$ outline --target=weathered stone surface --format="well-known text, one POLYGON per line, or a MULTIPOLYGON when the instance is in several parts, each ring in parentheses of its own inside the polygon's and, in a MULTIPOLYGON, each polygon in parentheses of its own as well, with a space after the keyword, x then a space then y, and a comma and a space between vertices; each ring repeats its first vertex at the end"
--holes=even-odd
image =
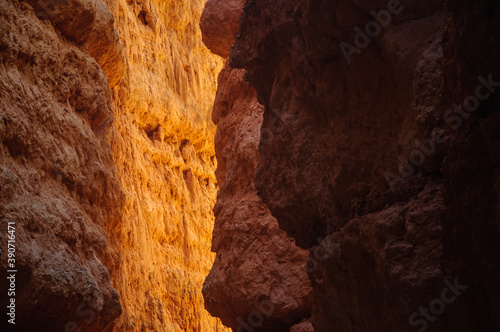
MULTIPOLYGON (((500 125, 500 3, 490 0, 409 1, 325 0, 248 0, 241 16, 242 1, 216 0, 187 2, 151 0, 0 0, 0 269, 7 271, 7 223, 16 224, 16 331, 227 331, 222 322, 234 330, 277 331, 498 331, 500 327, 499 285, 500 237, 500 147, 498 137, 500 125), (224 60, 229 57, 221 74, 215 105, 216 79, 224 60)), ((9 286, 4 273, 0 281, 2 292, 9 286)), ((0 330, 14 329, 2 318, 0 330)))
MULTIPOLYGON (((254 185, 254 174, 258 159, 260 130, 262 123, 263 106, 258 103, 255 90, 244 80, 244 70, 234 70, 227 64, 219 76, 218 89, 213 110, 213 120, 217 127, 215 139, 216 156, 218 161, 216 175, 220 188, 214 210, 216 219, 212 248, 217 254, 214 264, 204 283, 203 291, 206 309, 215 316, 220 317, 223 323, 237 331, 246 331, 254 328, 259 331, 284 331, 310 315, 312 297, 310 283, 304 269, 307 257, 306 252, 296 247, 294 242, 279 228, 277 223, 259 197, 254 185)), ((239 24, 243 1, 208 1, 202 16, 201 26, 204 41, 212 51, 226 58, 239 24)))
POLYGON ((211 236, 214 220, 212 209, 215 202, 217 185, 214 173, 216 165, 213 139, 215 131, 210 115, 216 89, 216 76, 223 63, 204 46, 198 24, 205 1, 105 1, 115 20, 115 25, 126 56, 126 76, 114 89, 115 118, 113 135, 110 140, 117 171, 125 196, 122 219, 119 223, 107 225, 113 253, 110 263, 111 277, 120 294, 124 312, 115 326, 117 331, 225 331, 223 325, 205 310, 201 291, 203 280, 209 271, 215 255, 210 252, 211 236))
POLYGON ((258 192, 281 227, 303 247, 311 249, 308 269, 314 289, 314 303, 311 321, 316 331, 341 331, 406 330, 426 326, 428 331, 478 330, 493 331, 500 327, 497 298, 499 272, 494 267, 499 258, 498 146, 494 127, 498 129, 499 93, 488 95, 475 112, 456 110, 452 113, 454 103, 472 103, 480 77, 500 81, 498 36, 491 31, 499 31, 499 5, 493 2, 441 1, 410 2, 402 1, 389 23, 361 45, 355 42, 358 29, 374 19, 370 11, 385 10, 390 2, 285 0, 272 2, 252 0, 246 4, 239 33, 229 59, 232 67, 245 69, 247 77, 265 108, 255 182, 258 192), (445 314, 432 315, 430 319, 411 315, 440 297, 448 279, 454 282, 456 277, 459 284, 469 286, 452 304, 445 304, 445 314), (341 44, 358 45, 358 50, 346 57, 341 44), (437 127, 443 129, 445 138, 432 134, 437 127))
MULTIPOLYGON (((0 86, 0 203, 2 270, 6 268, 6 221, 16 221, 18 236, 18 329, 27 331, 100 330, 133 331, 226 331, 225 327, 205 311, 201 291, 203 281, 215 257, 210 248, 216 190, 214 144, 215 127, 210 118, 217 78, 223 62, 203 45, 198 24, 204 2, 65 0, 20 2, 2 0, 0 28, 1 81, 0 86)), ((5 291, 6 279, 2 277, 1 286, 5 291)))
POLYGON ((304 268, 307 257, 307 252, 295 246, 294 242, 279 228, 276 220, 258 197, 253 178, 258 159, 258 148, 263 108, 257 101, 255 91, 243 79, 244 71, 232 69, 227 64, 219 77, 219 87, 214 106, 213 118, 217 126, 215 142, 218 165, 216 173, 220 188, 214 210, 216 219, 212 248, 217 254, 214 264, 204 283, 203 291, 206 309, 215 316, 220 317, 224 324, 236 330, 244 331, 252 327, 259 331, 286 331, 293 325, 310 316, 312 296, 310 283, 304 268))
MULTIPOLYGON (((340 228, 355 214, 383 208, 388 202, 385 196, 388 184, 383 176, 385 170, 392 170, 394 155, 410 153, 412 138, 427 134, 427 126, 417 133, 416 119, 425 121, 430 117, 428 104, 438 99, 429 93, 439 88, 439 61, 442 51, 440 45, 444 13, 423 18, 419 25, 413 21, 389 28, 379 38, 378 52, 373 51, 375 41, 360 53, 352 55, 353 61, 349 66, 335 42, 327 43, 328 38, 341 39, 351 42, 349 30, 367 18, 359 13, 349 27, 337 27, 331 18, 341 4, 334 2, 311 5, 291 1, 265 6, 257 1, 249 3, 241 35, 230 61, 235 65, 247 68, 248 76, 268 110, 264 117, 263 131, 269 132, 263 139, 256 179, 259 191, 280 223, 281 227, 297 238, 299 245, 310 246, 317 244, 316 238, 340 228), (399 68, 411 66, 427 67, 429 73, 425 76, 408 73, 399 76, 399 68), (391 52, 394 43, 401 48, 391 52), (405 150, 399 151, 400 144, 405 144, 405 150), (283 131, 272 129, 284 125, 283 131), (302 24, 294 28, 295 20, 302 24), (271 24, 259 23, 270 19, 271 24), (287 13, 293 11, 298 18, 287 13), (255 31, 261 25, 263 31, 255 31)), ((408 181, 407 186, 412 186, 414 181, 408 181)))
MULTIPOLYGON (((16 230, 16 325, 7 324, 5 313, 0 321, 0 329, 4 330, 15 327, 15 331, 62 331, 80 326, 83 331, 105 330, 122 312, 118 292, 112 287, 109 273, 105 263, 110 253, 106 225, 120 222, 123 197, 107 138, 112 128, 113 110, 110 90, 106 76, 94 59, 72 42, 60 37, 49 21, 41 22, 28 4, 15 1, 1 0, 0 5, 0 231, 2 277, 0 283, 3 295, 8 287, 4 272, 7 268, 7 222, 14 222, 16 230)), ((91 20, 79 23, 79 28, 91 31, 93 27, 91 20)), ((2 308, 6 307, 7 296, 2 296, 2 308)))
POLYGON ((99 64, 101 68, 106 74, 108 78, 110 87, 112 88, 119 84, 125 75, 126 67, 126 61, 122 43, 114 26, 114 18, 102 1, 95 1, 96 11, 96 18, 94 27, 85 43, 88 48, 90 54, 99 64))
POLYGON ((110 86, 112 87, 116 86, 123 76, 125 69, 125 59, 123 53, 123 47, 114 26, 114 18, 102 0, 28 0, 27 2, 32 6, 37 17, 41 20, 51 22, 60 33, 70 40, 78 44, 85 44, 88 48, 90 55, 97 61, 108 77, 110 86))
POLYGON ((208 0, 201 17, 200 26, 203 33, 203 42, 213 53, 227 59, 236 34, 237 34, 240 24, 240 19, 245 0, 208 0))

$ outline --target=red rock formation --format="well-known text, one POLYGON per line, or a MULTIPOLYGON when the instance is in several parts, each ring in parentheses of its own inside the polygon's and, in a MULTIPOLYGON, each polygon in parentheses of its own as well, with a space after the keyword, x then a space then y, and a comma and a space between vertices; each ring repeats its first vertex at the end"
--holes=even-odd
POLYGON ((108 228, 113 256, 110 262, 111 277, 120 294, 124 312, 116 322, 115 331, 224 331, 229 330, 205 310, 201 291, 204 278, 208 273, 215 257, 210 251, 214 216, 212 211, 217 191, 217 184, 214 172, 216 164, 213 141, 216 129, 210 118, 216 87, 217 72, 222 68, 222 60, 204 47, 198 23, 203 9, 204 0, 182 2, 157 0, 142 1, 106 0, 106 4, 115 18, 115 24, 126 58, 126 76, 114 89, 114 135, 109 138, 119 179, 124 192, 123 219, 117 224, 110 224, 108 228))
MULTIPOLYGON (((204 307, 236 331, 402 331, 500 331, 500 225, 499 113, 500 103, 500 4, 493 0, 406 1, 326 0, 248 0, 241 16, 242 0, 209 0, 202 18, 203 1, 117 0, 0 0, 0 269, 7 271, 7 223, 16 223, 16 326, 0 319, 0 330, 35 331, 227 331, 204 307), (202 45, 199 18, 207 46, 228 61, 221 75, 212 119, 218 124, 217 135, 209 117, 222 60, 202 45), (216 222, 212 241, 211 230, 215 213, 216 222)), ((3 272, 0 284, 3 293, 11 285, 3 272)))
POLYGON ((216 205, 214 209, 216 220, 212 245, 212 249, 217 255, 213 266, 205 281, 203 290, 207 311, 220 318, 225 325, 243 331, 252 327, 259 331, 285 331, 305 317, 309 317, 311 301, 311 286, 304 269, 307 256, 306 252, 296 247, 294 241, 286 236, 259 197, 255 188, 253 177, 258 158, 258 146, 263 108, 257 101, 255 92, 243 79, 244 74, 242 70, 234 70, 227 66, 219 76, 219 87, 214 106, 213 119, 218 126, 215 140, 218 163, 216 174, 220 188, 216 205))
POLYGON ((493 331, 500 328, 498 298, 499 221, 498 148, 497 142, 499 94, 492 95, 497 86, 484 80, 500 81, 498 36, 500 7, 491 1, 450 1, 446 7, 442 1, 402 2, 319 1, 289 0, 273 1, 251 0, 246 3, 239 34, 228 61, 233 68, 245 68, 247 77, 265 108, 255 182, 258 192, 281 227, 303 247, 311 249, 308 271, 315 289, 312 322, 316 331, 382 331, 426 328, 430 331, 484 330, 493 331), (452 303, 438 302, 444 289, 450 289, 447 282, 468 286, 452 303), (451 111, 454 103, 466 103, 465 109, 474 109, 477 88, 484 98, 475 112, 459 110, 451 111), (418 308, 434 305, 428 319, 418 308), (359 27, 371 29, 362 36, 359 27))
POLYGON ((214 53, 226 59, 228 58, 230 49, 234 41, 235 36, 238 31, 240 24, 240 18, 245 1, 243 0, 208 0, 205 6, 205 8, 201 17, 200 26, 203 32, 203 41, 208 48, 214 53))
MULTIPOLYGON (((111 92, 106 76, 94 59, 68 38, 84 42, 94 33, 101 34, 100 28, 109 26, 95 24, 96 8, 90 8, 86 13, 92 20, 79 15, 73 21, 81 33, 39 20, 30 6, 24 2, 0 0, 0 181, 1 261, 2 277, 0 284, 3 295, 8 287, 4 272, 7 268, 7 222, 15 222, 16 232, 16 326, 8 324, 4 313, 0 323, 1 330, 12 328, 17 331, 62 331, 80 326, 82 330, 93 331, 106 329, 122 312, 118 292, 112 287, 105 261, 110 257, 106 229, 107 224, 118 222, 121 216, 122 192, 116 176, 110 147, 107 141, 112 122, 111 92)), ((60 14, 65 18, 82 3, 73 0, 70 8, 65 8, 60 14)), ((6 297, 2 296, 2 308, 6 307, 6 297)), ((118 45, 109 45, 111 50, 118 45)))
MULTIPOLYGON (((277 222, 258 196, 254 182, 254 174, 258 159, 258 149, 263 108, 257 101, 255 90, 244 79, 244 71, 233 69, 227 64, 219 76, 218 90, 213 111, 213 121, 218 125, 215 140, 216 155, 218 162, 216 174, 220 188, 214 211, 216 218, 212 248, 217 254, 214 264, 204 283, 203 293, 207 310, 215 316, 220 317, 223 323, 238 331, 284 331, 311 314, 311 286, 304 269, 307 256, 305 251, 296 247, 294 242, 278 226, 277 222)), ((227 56, 237 30, 242 6, 242 1, 208 1, 202 16, 201 25, 205 43, 212 51, 222 56, 227 56)))

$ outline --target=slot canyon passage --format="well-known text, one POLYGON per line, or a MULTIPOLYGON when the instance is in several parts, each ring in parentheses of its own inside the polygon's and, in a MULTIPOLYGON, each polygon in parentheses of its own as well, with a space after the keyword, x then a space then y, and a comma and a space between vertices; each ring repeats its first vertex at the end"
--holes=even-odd
POLYGON ((0 201, 1 331, 263 331, 318 332, 453 331, 500 331, 500 90, 500 2, 493 0, 207 0, 0 0, 0 201))

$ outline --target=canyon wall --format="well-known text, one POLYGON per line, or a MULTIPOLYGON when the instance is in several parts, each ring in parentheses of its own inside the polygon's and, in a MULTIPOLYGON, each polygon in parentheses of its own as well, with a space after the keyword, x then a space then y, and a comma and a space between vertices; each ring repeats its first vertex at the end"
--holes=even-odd
POLYGON ((496 331, 500 329, 500 295, 499 130, 500 82, 500 5, 493 0, 405 1, 317 0, 208 0, 203 16, 204 1, 116 0, 0 0, 0 259, 2 292, 11 286, 7 276, 9 226, 16 225, 16 326, 0 320, 0 330, 48 331, 228 331, 283 331, 300 332, 321 331, 496 331))
MULTIPOLYGON (((224 182, 217 202, 213 249, 217 251, 217 258, 204 287, 207 309, 226 321, 240 314, 232 308, 249 306, 255 299, 252 294, 246 298, 236 293, 230 295, 235 304, 223 309, 221 304, 209 302, 222 298, 215 282, 233 276, 227 266, 240 251, 228 248, 233 241, 245 242, 236 233, 248 213, 246 207, 257 200, 279 223, 279 227, 311 254, 306 266, 313 288, 312 324, 316 331, 473 331, 497 331, 500 327, 500 308, 498 304, 500 236, 498 134, 499 130, 500 76, 499 55, 500 7, 495 1, 367 1, 247 0, 241 19, 241 23, 225 69, 221 75, 213 117, 219 125, 216 141, 216 150, 222 165, 217 174, 224 182), (258 102, 264 106, 263 121, 259 124, 260 111, 249 93, 248 83, 256 91, 258 102), (242 186, 250 187, 259 197, 242 195, 250 192, 242 186), (260 126, 260 141, 253 142, 256 129, 260 126), (227 203, 239 195, 238 203, 227 203)), ((264 271, 282 263, 279 259, 272 263, 260 263, 270 257, 265 251, 254 254, 248 249, 238 260, 250 260, 264 271)), ((270 234, 260 234, 256 241, 266 241, 270 234)))
MULTIPOLYGON (((291 327, 310 317, 312 298, 312 289, 304 267, 307 260, 307 252, 297 247, 292 239, 279 229, 277 221, 259 197, 255 187, 254 174, 258 162, 260 129, 262 124, 264 107, 258 103, 256 91, 244 80, 244 70, 233 69, 227 62, 219 76, 218 89, 213 110, 213 120, 217 127, 215 146, 218 164, 216 174, 220 188, 214 210, 216 217, 213 238, 212 249, 217 255, 213 266, 204 283, 203 290, 207 310, 213 315, 221 318, 222 322, 236 331, 289 331, 291 327)), ((205 44, 216 54, 227 57, 237 31, 244 1, 228 1, 208 0, 200 22, 205 44)), ((311 328, 304 322, 304 328, 311 328)))
MULTIPOLYGON (((28 3, 2 0, 0 4, 0 55, 1 59, 0 80, 0 200, 1 240, 2 294, 9 288, 5 273, 7 269, 7 240, 8 222, 15 222, 16 248, 15 267, 18 272, 16 280, 16 326, 8 324, 4 312, 0 325, 4 331, 9 327, 17 331, 63 331, 81 326, 87 330, 103 330, 122 313, 118 291, 113 286, 105 263, 110 257, 109 242, 106 233, 107 225, 121 222, 123 194, 118 180, 108 139, 112 129, 113 115, 112 94, 107 77, 82 44, 98 33, 105 33, 106 24, 98 25, 102 18, 96 18, 96 11, 85 7, 82 1, 72 1, 71 5, 57 12, 58 17, 75 16, 72 23, 80 29, 55 28, 51 21, 37 17, 34 10, 28 3)), ((8 298, 2 295, 2 307, 6 309, 8 298)))
POLYGON ((221 186, 214 209, 216 220, 213 237, 212 248, 217 254, 214 264, 204 284, 203 291, 206 300, 205 305, 208 311, 215 316, 220 317, 224 324, 240 331, 253 327, 260 331, 285 331, 302 319, 310 316, 312 296, 310 283, 304 269, 307 258, 307 252, 298 248, 292 239, 288 238, 285 232, 279 229, 277 221, 272 216, 257 194, 253 178, 258 159, 258 145, 262 120, 263 108, 256 100, 256 93, 243 79, 243 71, 226 67, 219 76, 219 90, 214 107, 214 122, 218 125, 215 139, 218 164, 216 175, 221 186))
POLYGON ((217 185, 214 173, 216 165, 213 140, 215 129, 210 117, 216 86, 216 77, 222 63, 219 57, 212 55, 203 44, 198 24, 204 1, 124 1, 107 1, 108 7, 115 18, 115 25, 123 47, 127 70, 124 79, 115 89, 115 135, 110 140, 119 179, 124 193, 123 217, 120 223, 108 227, 113 255, 110 264, 111 276, 120 294, 125 313, 120 317, 116 330, 203 331, 224 331, 224 327, 204 310, 201 288, 204 278, 209 271, 214 258, 210 251, 211 235, 214 219, 212 211, 215 200, 217 185))
MULTIPOLYGON (((228 330, 205 310, 201 287, 215 257, 209 250, 214 219, 212 210, 217 188, 213 138, 216 131, 210 116, 216 89, 216 77, 222 67, 222 60, 203 45, 198 25, 204 1, 170 1, 32 0, 25 2, 1 0, 1 15, 0 150, 1 156, 0 201, 2 271, 7 271, 7 222, 15 222, 17 234, 17 330, 60 331, 223 331, 228 330)), ((8 289, 5 275, 1 282, 2 289, 8 289)))

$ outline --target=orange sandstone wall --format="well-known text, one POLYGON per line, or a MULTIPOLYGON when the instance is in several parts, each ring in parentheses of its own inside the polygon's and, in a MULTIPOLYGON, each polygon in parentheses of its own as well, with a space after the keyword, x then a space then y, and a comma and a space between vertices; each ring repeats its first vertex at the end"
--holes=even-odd
MULTIPOLYGON (((225 327, 205 311, 201 289, 215 256, 210 252, 211 236, 214 220, 213 211, 217 188, 214 172, 216 164, 213 140, 215 129, 210 117, 217 82, 216 77, 222 66, 222 60, 209 52, 203 44, 198 25, 204 1, 32 0, 24 2, 0 0, 0 173, 1 269, 6 270, 6 226, 8 221, 16 221, 18 266, 18 329, 36 331, 78 330, 85 331, 226 331, 225 327)), ((8 286, 3 276, 0 283, 2 291, 8 286)), ((2 318, 0 329, 8 328, 2 318)))
POLYGON ((111 147, 125 198, 122 221, 108 228, 114 254, 110 265, 112 279, 120 294, 124 312, 114 330, 121 331, 155 330, 164 331, 223 331, 225 327, 205 311, 201 289, 204 278, 209 271, 215 255, 210 252, 211 235, 214 219, 212 211, 217 189, 214 173, 216 165, 213 140, 216 128, 209 117, 216 89, 216 78, 223 61, 210 53, 202 43, 198 24, 204 1, 107 1, 108 7, 113 14, 126 61, 126 73, 119 85, 114 88, 114 121, 115 134, 111 139, 111 147))
MULTIPOLYGON (((8 324, 4 308, 0 321, 0 331, 75 331, 78 326, 83 331, 99 331, 109 327, 122 312, 119 295, 112 285, 106 263, 110 256, 106 227, 121 220, 123 196, 116 174, 108 138, 112 130, 113 114, 112 94, 106 75, 89 53, 98 44, 87 44, 98 35, 108 35, 111 39, 99 38, 102 43, 108 42, 108 57, 117 56, 113 44, 109 16, 81 0, 73 0, 65 6, 50 7, 43 13, 35 1, 25 2, 0 0, 0 271, 1 307, 6 308, 7 271, 7 223, 14 223, 16 239, 15 264, 16 273, 15 288, 16 318, 15 325, 8 324), (73 17, 71 24, 60 25, 69 16, 73 17)), ((120 61, 116 61, 107 68, 119 78, 120 61)))

